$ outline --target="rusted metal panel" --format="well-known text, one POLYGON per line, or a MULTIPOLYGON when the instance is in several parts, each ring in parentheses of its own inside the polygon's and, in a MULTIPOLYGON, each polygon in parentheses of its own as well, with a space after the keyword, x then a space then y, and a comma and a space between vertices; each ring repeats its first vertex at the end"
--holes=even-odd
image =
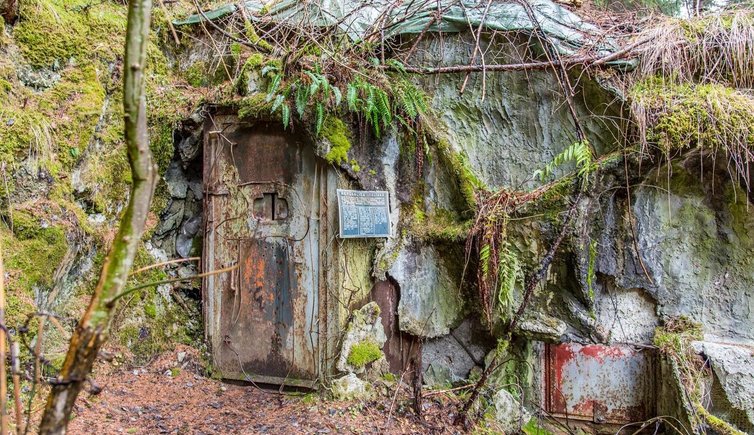
POLYGON ((316 159, 311 145, 283 131, 279 125, 241 123, 234 115, 220 116, 211 119, 205 127, 204 171, 206 219, 203 263, 205 272, 238 264, 239 268, 232 273, 210 276, 204 280, 204 307, 207 335, 215 365, 225 377, 283 384, 313 386, 319 375, 320 260, 319 229, 323 163, 316 159))
POLYGON ((573 343, 547 345, 545 354, 547 375, 546 380, 546 403, 548 412, 556 416, 599 423, 623 423, 642 420, 654 416, 655 402, 655 355, 648 349, 636 349, 631 346, 582 345, 573 343))
POLYGON ((397 375, 405 374, 405 379, 413 378, 413 372, 409 371, 411 362, 417 362, 421 354, 421 343, 417 337, 400 331, 398 320, 397 311, 399 300, 399 290, 396 284, 388 280, 377 281, 371 291, 370 298, 380 306, 382 323, 387 339, 383 349, 390 367, 390 371, 397 375))

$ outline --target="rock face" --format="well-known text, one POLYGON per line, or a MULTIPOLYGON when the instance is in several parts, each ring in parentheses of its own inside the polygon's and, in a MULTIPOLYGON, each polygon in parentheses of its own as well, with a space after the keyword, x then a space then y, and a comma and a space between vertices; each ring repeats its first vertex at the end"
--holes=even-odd
POLYGON ((470 371, 475 367, 484 365, 484 358, 491 343, 483 339, 486 335, 479 324, 471 319, 466 319, 448 335, 425 341, 422 347, 422 367, 424 374, 424 383, 429 386, 440 387, 468 378, 470 371))
POLYGON ((170 258, 186 258, 197 254, 198 241, 201 236, 203 197, 201 158, 202 154, 201 127, 203 120, 200 113, 196 113, 182 123, 182 128, 174 132, 174 138, 177 145, 177 151, 174 158, 170 163, 163 177, 170 197, 167 207, 161 212, 161 219, 154 233, 153 245, 163 251, 170 258))
POLYGON ((754 429, 754 349, 748 346, 705 342, 695 342, 695 350, 708 357, 716 378, 723 390, 727 400, 734 412, 745 416, 746 422, 742 421, 736 422, 743 430, 747 425, 750 429, 754 429))
POLYGON ((648 187, 636 188, 628 211, 626 202, 612 201, 602 205, 603 217, 594 226, 602 228, 598 237, 595 270, 605 278, 596 288, 596 304, 599 323, 612 333, 612 339, 625 342, 650 342, 653 326, 661 319, 684 315, 701 324, 706 337, 711 339, 754 340, 754 318, 750 315, 754 307, 751 290, 754 286, 751 262, 754 254, 754 241, 751 230, 754 226, 754 216, 747 208, 745 195, 740 192, 736 200, 733 185, 727 180, 718 178, 702 185, 697 168, 675 167, 670 181, 649 176, 642 182, 647 185, 669 185, 669 191, 648 187), (629 219, 635 219, 635 243, 629 219))
POLYGON ((431 338, 449 334, 451 327, 457 325, 461 318, 463 310, 463 303, 460 295, 458 277, 451 276, 434 246, 407 245, 401 248, 389 272, 392 277, 400 284, 401 296, 398 311, 400 330, 417 336, 431 338))
POLYGON ((516 399, 512 394, 505 390, 499 390, 493 397, 493 402, 495 410, 495 419, 501 426, 505 433, 519 433, 524 425, 530 420, 531 416, 528 412, 516 399))
POLYGON ((339 358, 336 365, 337 369, 342 372, 352 373, 364 373, 366 364, 385 358, 381 350, 387 340, 380 316, 380 307, 374 302, 370 302, 360 309, 353 312, 352 319, 346 330, 339 358))
MULTIPOLYGON (((531 71, 486 75, 484 88, 482 84, 482 75, 470 75, 464 94, 459 93, 466 74, 445 74, 442 80, 428 80, 425 84, 432 99, 432 106, 440 113, 456 150, 465 153, 474 172, 490 188, 534 186, 533 173, 547 164, 559 153, 574 142, 573 135, 574 127, 556 77, 551 71, 531 71)), ((587 79, 580 81, 579 92, 574 101, 585 131, 590 140, 600 151, 617 146, 611 127, 599 121, 599 115, 616 115, 618 105, 611 105, 609 95, 595 83, 587 79)), ((475 46, 469 35, 434 39, 427 43, 425 63, 451 65, 468 63, 467 46, 475 46)), ((502 64, 518 62, 511 44, 502 45, 482 39, 482 50, 491 50, 499 54, 487 61, 502 64)))
POLYGON ((333 397, 337 400, 367 400, 373 397, 373 391, 370 384, 360 379, 354 373, 350 373, 338 379, 337 379, 332 382, 332 391, 333 397))

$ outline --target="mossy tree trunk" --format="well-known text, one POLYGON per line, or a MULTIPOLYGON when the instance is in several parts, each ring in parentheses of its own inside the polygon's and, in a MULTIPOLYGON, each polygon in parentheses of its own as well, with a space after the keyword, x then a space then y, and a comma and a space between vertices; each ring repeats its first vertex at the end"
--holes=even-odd
POLYGON ((72 336, 69 349, 59 376, 53 384, 40 425, 39 431, 43 434, 64 434, 76 399, 91 371, 99 351, 106 340, 112 312, 119 294, 123 291, 141 237, 143 233, 157 178, 157 168, 153 161, 148 142, 145 88, 143 72, 147 57, 146 53, 150 22, 151 0, 129 0, 124 67, 124 104, 125 138, 133 182, 127 207, 121 220, 121 224, 104 264, 100 277, 89 305, 72 336))

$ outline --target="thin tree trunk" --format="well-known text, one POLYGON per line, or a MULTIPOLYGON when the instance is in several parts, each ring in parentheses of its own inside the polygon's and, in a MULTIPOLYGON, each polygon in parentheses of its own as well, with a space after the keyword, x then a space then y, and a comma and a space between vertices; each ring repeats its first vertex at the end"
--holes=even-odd
POLYGON ((88 307, 72 336, 69 349, 58 378, 52 382, 52 387, 39 428, 41 434, 64 434, 76 399, 90 373, 99 351, 106 340, 112 312, 119 294, 123 291, 145 224, 156 182, 157 171, 149 148, 143 71, 146 61, 146 52, 150 22, 151 0, 130 0, 129 4, 124 66, 124 105, 125 137, 133 182, 127 207, 117 234, 103 266, 100 278, 88 307))
POLYGON ((21 399, 20 362, 20 349, 18 341, 14 341, 11 346, 11 370, 14 393, 14 402, 16 426, 16 431, 18 435, 24 433, 23 415, 21 399))
POLYGON ((0 323, 3 327, 0 330, 0 435, 6 435, 8 432, 7 395, 6 358, 6 340, 5 317, 5 298, 4 275, 1 251, 0 252, 0 323))

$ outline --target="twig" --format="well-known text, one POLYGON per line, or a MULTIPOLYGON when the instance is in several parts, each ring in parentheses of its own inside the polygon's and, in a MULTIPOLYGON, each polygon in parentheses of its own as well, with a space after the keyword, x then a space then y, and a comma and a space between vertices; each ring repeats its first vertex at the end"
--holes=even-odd
POLYGON ((250 48, 258 49, 258 47, 250 42, 236 37, 215 24, 213 20, 209 19, 206 15, 202 10, 197 0, 194 0, 194 4, 197 10, 204 20, 209 23, 212 27, 226 37, 233 41, 250 48))
POLYGON ((431 397, 435 395, 444 394, 456 391, 470 388, 474 386, 474 384, 470 384, 466 385, 461 386, 448 389, 431 391, 424 394, 424 397, 431 397))
MULTIPOLYGON (((492 2, 492 0, 488 0, 484 9, 479 26, 477 32, 475 36, 475 47, 470 61, 470 65, 473 65, 476 60, 477 53, 481 51, 480 44, 481 33, 482 33, 487 15, 492 2)), ((469 72, 467 72, 464 79, 459 92, 461 94, 463 94, 469 78, 469 72)), ((484 60, 484 55, 482 55, 482 72, 484 73, 486 70, 486 66, 484 60)), ((482 97, 482 99, 484 95, 484 91, 482 97)))
POLYGON ((229 267, 186 277, 181 277, 147 283, 134 287, 128 289, 113 297, 113 298, 105 304, 109 306, 114 306, 115 302, 121 298, 140 289, 176 282, 196 279, 223 273, 237 269, 241 265, 235 265, 229 267))
POLYGON ((197 261, 201 259, 201 257, 190 257, 188 258, 174 259, 146 266, 131 272, 129 276, 135 275, 148 270, 159 267, 171 264, 193 261, 197 261))
POLYGON ((163 0, 159 0, 159 4, 160 6, 163 10, 166 16, 168 25, 173 37, 176 44, 176 45, 180 45, 180 40, 176 31, 172 23, 171 15, 165 6, 164 2, 163 0))

